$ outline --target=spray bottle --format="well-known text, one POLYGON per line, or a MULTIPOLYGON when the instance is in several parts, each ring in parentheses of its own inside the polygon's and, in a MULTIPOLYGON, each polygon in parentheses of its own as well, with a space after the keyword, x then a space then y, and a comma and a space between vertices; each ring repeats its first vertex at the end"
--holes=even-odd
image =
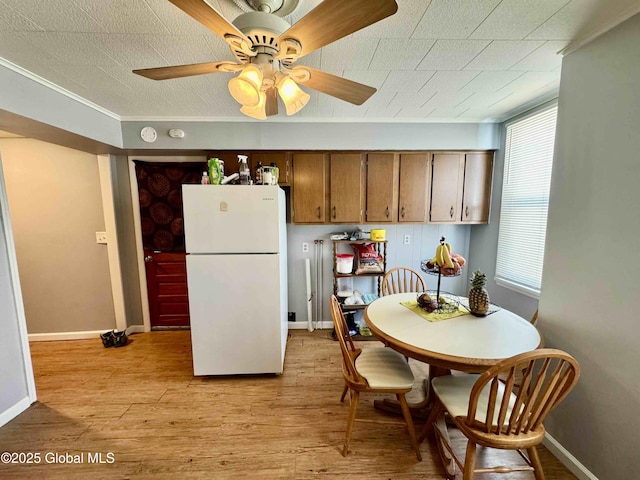
POLYGON ((251 181, 250 171, 247 162, 248 156, 244 155, 238 155, 238 161, 240 164, 239 170, 240 184, 243 185, 250 185, 251 181))

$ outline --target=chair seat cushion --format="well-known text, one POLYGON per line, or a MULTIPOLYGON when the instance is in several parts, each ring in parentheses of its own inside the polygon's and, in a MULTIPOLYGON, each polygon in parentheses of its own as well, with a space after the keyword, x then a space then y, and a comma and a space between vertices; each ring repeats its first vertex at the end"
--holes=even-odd
POLYGON ((356 359, 355 364, 357 370, 360 375, 366 379, 370 387, 384 389, 410 389, 414 382, 414 377, 410 367, 403 356, 397 352, 388 348, 376 348, 365 348, 356 359))
MULTIPOLYGON (((432 385, 435 393, 451 416, 454 417, 466 417, 468 413, 470 393, 479 375, 466 374, 464 375, 449 375, 433 378, 432 385)), ((486 419, 490 389, 490 383, 483 390, 479 396, 475 418, 478 421, 484 423, 486 419)), ((494 410, 493 425, 497 425, 497 416, 504 393, 504 384, 500 381, 496 402, 496 406, 494 410)), ((506 421, 508 422, 516 397, 512 392, 506 417, 506 421)))

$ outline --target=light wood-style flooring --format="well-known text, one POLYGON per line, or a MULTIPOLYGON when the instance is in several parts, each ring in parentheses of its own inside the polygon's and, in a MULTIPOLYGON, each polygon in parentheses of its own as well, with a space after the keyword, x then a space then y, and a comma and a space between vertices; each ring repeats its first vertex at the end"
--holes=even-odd
MULTIPOLYGON (((31 349, 39 401, 0 430, 0 452, 40 452, 43 457, 39 465, 0 465, 0 479, 110 479, 133 478, 174 479, 198 478, 218 480, 235 479, 284 479, 399 480, 444 478, 435 445, 427 439, 421 446, 423 461, 418 463, 402 425, 356 423, 348 457, 340 456, 349 406, 338 401, 343 387, 339 346, 330 336, 330 331, 292 331, 288 346, 283 376, 199 377, 192 376, 190 337, 189 331, 162 331, 132 335, 129 346, 105 349, 99 340, 31 343, 31 349), (49 464, 43 459, 48 452, 77 455, 84 453, 82 464, 49 464), (109 451, 113 453, 113 463, 88 464, 88 454, 102 453, 105 462, 109 451)), ((544 447, 539 450, 548 480, 575 479, 544 447)), ((422 395, 422 381, 427 367, 410 360, 418 380, 408 399, 418 400, 422 395)), ((361 399, 359 417, 376 418, 388 416, 372 408, 373 395, 361 399)), ((512 452, 483 451, 487 461, 504 463, 519 457, 512 452)), ((529 472, 509 475, 483 475, 478 479, 533 479, 529 472)), ((364 348, 381 348, 380 342, 358 342, 364 348)))

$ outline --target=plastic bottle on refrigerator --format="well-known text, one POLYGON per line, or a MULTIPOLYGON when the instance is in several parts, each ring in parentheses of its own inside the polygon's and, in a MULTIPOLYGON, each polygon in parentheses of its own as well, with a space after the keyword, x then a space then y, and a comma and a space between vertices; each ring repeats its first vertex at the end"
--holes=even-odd
POLYGON ((201 182, 202 185, 209 185, 210 183, 210 178, 208 174, 209 173, 205 171, 202 175, 201 182))
POLYGON ((256 170, 255 175, 255 181, 256 185, 260 185, 264 184, 263 177, 263 169, 262 162, 257 162, 256 170))
POLYGON ((272 176, 273 174, 273 184, 276 185, 278 184, 279 180, 279 168, 278 168, 276 163, 275 162, 271 162, 271 164, 270 164, 273 169, 272 176))
POLYGON ((239 171, 240 185, 251 185, 251 177, 249 168, 247 162, 248 156, 244 155, 238 155, 238 160, 240 164, 239 171))

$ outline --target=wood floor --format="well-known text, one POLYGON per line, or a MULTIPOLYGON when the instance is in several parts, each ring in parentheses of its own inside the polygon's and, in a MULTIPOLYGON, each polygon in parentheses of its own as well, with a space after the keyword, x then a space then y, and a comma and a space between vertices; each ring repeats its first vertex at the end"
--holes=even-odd
MULTIPOLYGON (((192 373, 189 331, 162 331, 133 335, 129 346, 104 349, 99 339, 75 341, 31 343, 31 348, 39 401, 0 430, 0 452, 40 452, 41 464, 9 465, 0 463, 0 479, 89 479, 151 478, 158 479, 310 479, 381 480, 438 479, 444 477, 435 446, 427 440, 421 446, 423 462, 417 462, 402 425, 356 423, 348 457, 340 456, 349 405, 338 402, 342 387, 340 348, 327 331, 293 331, 288 346, 283 376, 194 377, 192 373), (45 463, 56 454, 80 455, 81 464, 45 463), (103 464, 90 463, 88 456, 102 453, 103 464)), ((575 479, 543 446, 539 449, 548 480, 575 479)), ((377 418, 387 415, 372 409, 373 396, 363 397, 359 412, 360 417, 377 418)), ((504 464, 514 458, 512 453, 485 451, 486 460, 504 464)), ((529 472, 509 475, 483 475, 479 479, 532 479, 529 472)), ((426 366, 410 361, 416 377, 424 376, 426 366)), ((417 401, 423 394, 419 382, 409 398, 417 401)), ((380 348, 379 342, 360 342, 362 348, 380 348)))

